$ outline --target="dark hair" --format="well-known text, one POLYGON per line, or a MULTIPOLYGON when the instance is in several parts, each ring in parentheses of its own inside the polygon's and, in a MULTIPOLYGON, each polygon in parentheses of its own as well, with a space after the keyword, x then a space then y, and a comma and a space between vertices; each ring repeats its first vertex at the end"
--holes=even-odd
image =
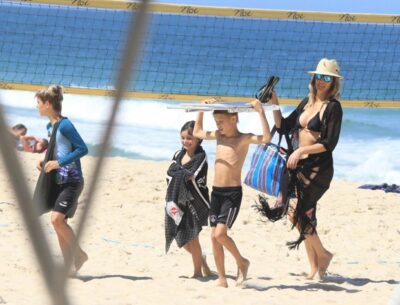
POLYGON ((49 144, 49 141, 47 139, 43 138, 41 139, 43 144, 44 145, 42 145, 44 149, 47 149, 49 144))
POLYGON ((45 151, 48 147, 49 143, 47 139, 43 138, 42 138, 37 142, 35 143, 34 148, 34 152, 39 153, 41 153, 45 151), (36 146, 40 141, 42 144, 42 148, 38 150, 37 151, 36 146))
POLYGON ((27 127, 23 124, 20 123, 15 125, 11 128, 14 130, 23 130, 27 131, 27 127))
POLYGON ((35 97, 39 98, 44 102, 48 101, 52 106, 54 110, 58 112, 59 113, 61 113, 62 108, 63 94, 63 88, 60 86, 56 85, 52 85, 47 88, 48 89, 43 89, 37 92, 35 96, 35 97))
MULTIPOLYGON (((193 137, 193 132, 195 124, 195 121, 191 120, 193 121, 189 121, 185 123, 182 127, 180 132, 182 133, 184 131, 188 131, 189 135, 192 135, 193 137)), ((202 142, 202 139, 199 139, 199 144, 198 142, 199 146, 202 142)))

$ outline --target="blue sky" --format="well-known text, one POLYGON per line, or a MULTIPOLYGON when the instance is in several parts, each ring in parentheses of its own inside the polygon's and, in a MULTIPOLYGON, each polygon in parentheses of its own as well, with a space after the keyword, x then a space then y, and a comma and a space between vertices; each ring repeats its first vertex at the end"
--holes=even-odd
POLYGON ((317 11, 332 12, 372 13, 379 14, 400 14, 400 0, 273 0, 221 0, 217 1, 205 0, 158 0, 157 2, 180 4, 200 5, 209 6, 237 7, 244 8, 276 9, 289 10, 317 11))

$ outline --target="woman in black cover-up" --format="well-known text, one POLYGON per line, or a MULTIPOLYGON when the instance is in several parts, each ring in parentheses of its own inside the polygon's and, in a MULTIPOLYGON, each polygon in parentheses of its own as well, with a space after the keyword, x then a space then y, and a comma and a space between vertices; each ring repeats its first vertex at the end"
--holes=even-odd
MULTIPOLYGON (((300 237, 295 241, 288 244, 291 249, 297 248, 304 239, 307 253, 311 268, 310 273, 307 277, 311 279, 318 273, 321 278, 325 274, 333 255, 323 247, 316 230, 317 223, 316 214, 316 206, 318 201, 329 188, 333 175, 333 162, 332 153, 338 141, 342 122, 342 107, 338 100, 340 93, 340 76, 339 67, 336 61, 323 58, 319 63, 316 70, 307 72, 313 76, 309 85, 310 93, 287 118, 282 118, 280 110, 274 111, 274 118, 277 129, 280 134, 289 134, 291 139, 294 151, 288 158, 287 167, 292 170, 291 180, 297 200, 296 205, 289 208, 289 217, 293 224, 300 232, 300 237)), ((277 96, 273 92, 271 103, 278 104, 277 96)))

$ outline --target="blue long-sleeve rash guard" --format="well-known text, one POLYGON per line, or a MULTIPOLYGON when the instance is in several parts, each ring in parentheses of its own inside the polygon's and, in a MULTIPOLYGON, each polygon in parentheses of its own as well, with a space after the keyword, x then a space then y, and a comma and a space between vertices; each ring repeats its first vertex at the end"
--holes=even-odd
MULTIPOLYGON (((72 183, 76 183, 82 181, 82 172, 80 158, 88 153, 88 149, 85 143, 71 122, 68 118, 61 119, 61 121, 57 131, 54 155, 54 159, 58 161, 60 167, 57 171, 56 180, 57 184, 72 183)), ((53 127, 50 122, 47 126, 47 129, 50 135, 53 127)))

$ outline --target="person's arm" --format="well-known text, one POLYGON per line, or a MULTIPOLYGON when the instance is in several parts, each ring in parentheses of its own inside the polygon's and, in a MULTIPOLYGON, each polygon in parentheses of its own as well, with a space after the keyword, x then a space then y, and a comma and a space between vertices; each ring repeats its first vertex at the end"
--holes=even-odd
POLYGON ((79 159, 88 153, 87 147, 83 140, 73 125, 67 120, 65 119, 61 122, 58 130, 71 142, 72 151, 64 157, 57 160, 48 161, 45 166, 45 170, 48 174, 51 170, 57 169, 79 159))
MULTIPOLYGON (((277 129, 280 129, 281 127, 282 114, 280 109, 276 110, 273 110, 273 114, 275 125, 277 129)), ((277 105, 279 106, 279 102, 276 94, 275 91, 272 91, 272 95, 270 101, 272 104, 277 105)))
POLYGON ((74 161, 79 159, 88 153, 88 149, 85 143, 71 122, 64 120, 67 123, 63 124, 60 124, 59 131, 71 142, 72 146, 72 150, 69 154, 62 158, 58 160, 60 167, 64 166, 74 161))
POLYGON ((216 138, 216 132, 214 131, 204 131, 203 126, 203 117, 204 113, 202 112, 198 112, 198 113, 193 131, 193 136, 200 139, 211 140, 215 140, 216 138))
MULTIPOLYGON (((326 125, 323 129, 321 133, 321 137, 316 142, 324 146, 325 150, 330 151, 334 150, 338 142, 340 134, 342 121, 343 111, 341 106, 339 102, 330 102, 333 103, 326 115, 326 125)), ((328 109, 324 110, 327 111, 328 109)))
MULTIPOLYGON (((302 112, 304 107, 308 101, 308 98, 304 98, 301 102, 296 108, 288 117, 284 118, 282 116, 281 110, 274 110, 273 113, 275 124, 276 129, 279 134, 288 134, 293 127, 295 126, 298 115, 302 112)), ((271 102, 272 104, 279 105, 278 97, 277 96, 275 91, 272 92, 271 102)))
POLYGON ((180 153, 181 155, 182 150, 178 150, 174 155, 170 165, 168 169, 167 170, 167 176, 172 177, 177 177, 181 176, 185 174, 187 175, 191 175, 191 173, 186 170, 183 166, 179 164, 178 160, 180 153))
POLYGON ((255 144, 263 144, 268 143, 271 139, 270 128, 267 120, 265 114, 264 110, 260 101, 259 100, 255 100, 251 102, 251 105, 259 115, 262 127, 263 133, 263 135, 251 135, 250 138, 250 143, 255 144))
POLYGON ((29 143, 30 140, 32 140, 36 141, 36 138, 33 136, 21 136, 20 138, 20 142, 22 146, 24 152, 29 152, 33 153, 34 151, 34 146, 32 147, 29 143))
POLYGON ((324 145, 317 143, 314 144, 305 146, 303 146, 298 148, 294 151, 290 155, 287 161, 287 167, 291 169, 295 169, 297 166, 298 162, 303 154, 314 154, 321 153, 326 151, 324 145))

